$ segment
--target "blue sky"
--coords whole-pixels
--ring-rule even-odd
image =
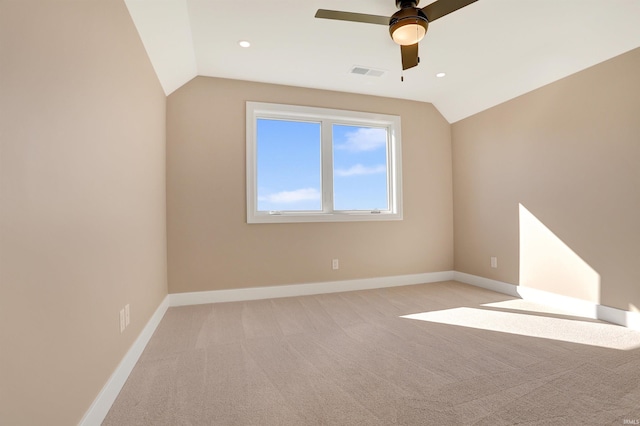
[[[321,210],[321,124],[316,122],[304,122],[263,119],[257,119],[257,163],[258,211],[316,211]],[[382,210],[388,209],[387,188],[386,129],[339,125],[333,124],[334,210],[370,210],[376,208]]]

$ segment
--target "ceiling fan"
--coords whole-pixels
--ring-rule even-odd
[[[397,8],[401,9],[388,18],[383,16],[319,9],[314,17],[318,18],[387,25],[393,40],[401,46],[402,66],[404,70],[417,66],[419,62],[418,51],[418,42],[425,36],[429,23],[470,4],[478,0],[438,0],[421,9],[417,8],[419,0],[395,0]]]

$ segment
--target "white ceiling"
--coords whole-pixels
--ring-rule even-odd
[[[396,11],[394,0],[243,0],[125,0],[164,90],[169,94],[197,75],[246,80],[401,98],[433,103],[449,122],[454,122],[588,67],[640,46],[640,0],[481,0],[431,23],[425,39],[420,42],[421,64],[404,72],[404,82],[400,81],[401,71],[400,48],[391,40],[386,26],[319,19],[313,17],[318,8],[389,16]],[[348,73],[354,65],[387,71],[381,78]],[[238,46],[239,40],[248,40],[253,45],[246,49]],[[446,78],[436,78],[435,73],[447,72]],[[419,6],[424,7],[431,0],[423,0]]]

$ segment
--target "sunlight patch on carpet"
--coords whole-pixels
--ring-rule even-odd
[[[494,310],[490,307],[484,308],[459,307],[445,310],[426,312],[401,316],[403,318],[423,321],[519,335],[536,338],[549,339],[579,344],[622,350],[628,350],[640,348],[640,332],[604,322],[583,321],[579,319],[561,318],[543,315],[538,312],[526,313],[526,311],[518,312],[506,312],[502,310]]]

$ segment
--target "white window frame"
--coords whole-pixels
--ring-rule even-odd
[[[281,104],[254,102],[248,101],[246,105],[246,175],[247,223],[343,222],[350,221],[379,221],[402,220],[402,178],[401,155],[401,120],[400,116],[372,113]],[[321,165],[322,211],[297,211],[265,212],[257,210],[257,119],[277,119],[295,121],[321,122]],[[333,159],[332,128],[334,124],[356,126],[387,128],[387,148],[388,210],[360,211],[333,211]]]

